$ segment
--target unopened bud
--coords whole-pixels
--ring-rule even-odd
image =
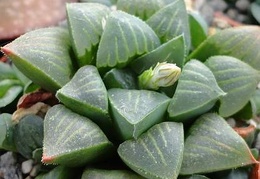
[[[143,72],[138,78],[140,87],[144,89],[152,89],[156,90],[160,88],[158,87],[167,87],[173,85],[178,79],[181,72],[181,69],[175,64],[163,62],[164,63],[158,63],[153,70],[151,67],[150,69]]]

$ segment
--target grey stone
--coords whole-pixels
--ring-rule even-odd
[[[247,11],[250,5],[250,1],[246,0],[237,0],[235,4],[236,8],[239,10],[244,12]]]
[[[209,0],[208,3],[215,11],[225,11],[223,10],[227,9],[228,5],[227,4],[224,0]]]
[[[34,161],[31,159],[24,161],[21,166],[22,173],[27,174],[29,174],[33,167],[33,165]]]
[[[6,152],[6,153],[0,156],[0,176],[5,179],[22,179],[22,175],[18,165],[17,162],[15,154],[12,152]]]

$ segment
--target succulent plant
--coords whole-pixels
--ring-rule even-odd
[[[78,178],[181,178],[206,178],[224,171],[245,171],[254,173],[259,167],[258,156],[254,156],[250,149],[255,146],[246,142],[228,123],[226,119],[233,118],[246,126],[246,120],[256,117],[260,112],[260,95],[259,91],[260,73],[259,44],[260,28],[256,26],[244,26],[223,30],[209,36],[200,15],[186,10],[184,0],[118,0],[117,2],[107,1],[96,1],[66,4],[67,26],[44,28],[28,32],[0,49],[12,61],[11,65],[1,63],[0,82],[0,100],[4,100],[10,92],[13,96],[6,105],[1,105],[2,109],[24,91],[23,99],[15,116],[10,114],[0,114],[3,131],[0,136],[0,148],[18,152],[28,158],[34,157],[32,152],[42,147],[39,145],[23,145],[16,141],[32,143],[35,138],[38,142],[41,137],[39,130],[43,129],[42,152],[42,163],[57,166],[47,174],[41,173],[37,178],[53,177],[55,178],[66,177],[66,172],[76,169]],[[24,83],[14,75],[12,68],[28,78]],[[26,106],[34,95],[39,93],[40,88],[47,97],[35,97],[32,104]],[[26,130],[32,128],[26,121],[35,116],[34,122],[38,130]],[[32,141],[18,140],[20,135],[31,136]],[[48,105],[47,112],[39,116],[43,104]],[[45,100],[55,97],[58,102],[50,103]],[[7,135],[10,130],[19,136],[14,137]],[[18,124],[11,122],[19,116]],[[17,94],[10,90],[17,86]],[[252,130],[257,133],[256,127]]]

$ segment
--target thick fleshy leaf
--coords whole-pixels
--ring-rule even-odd
[[[233,57],[225,56],[215,56],[210,58],[204,63],[209,67],[213,73],[218,83],[218,84],[227,95],[221,97],[220,99],[221,105],[220,103],[219,113],[221,116],[226,117],[230,116],[234,114],[243,108],[247,103],[254,92],[260,79],[260,73],[250,66],[244,62],[240,61],[240,60]]]
[[[111,12],[107,6],[95,3],[72,3],[67,5],[67,13],[70,33],[72,37],[73,48],[77,57],[77,62],[80,67],[87,64],[94,64],[96,55],[97,48],[101,35],[103,31],[102,24],[102,20],[105,20],[106,16]]]
[[[178,179],[211,179],[203,175],[198,175],[194,174],[196,175],[184,176],[179,176]]]
[[[169,122],[164,122],[154,126],[136,140],[133,139],[126,141],[119,146],[118,151],[119,155],[124,162],[133,170],[146,178],[159,178],[176,179],[178,176],[181,167],[183,155],[184,145],[184,137],[183,126],[181,123]]]
[[[0,114],[0,149],[9,150],[15,151],[16,149],[13,138],[14,128],[14,124],[12,122],[12,116],[11,114],[3,113],[4,114]]]
[[[69,53],[70,49],[70,43],[69,34],[67,30],[59,27],[52,27],[50,28],[44,28],[29,32],[20,37],[0,49],[7,55],[7,56],[11,58],[16,67],[25,75],[35,83],[38,84],[47,90],[56,91],[68,82],[73,73],[72,64]]]
[[[200,173],[209,173],[209,172],[225,170],[240,167],[247,165],[252,164],[257,162],[252,155],[244,139],[239,136],[229,125],[223,118],[218,115],[214,113],[209,113],[204,115],[197,119],[188,132],[185,142],[183,161],[180,173],[185,175],[189,174]]]
[[[171,3],[172,1],[158,0],[141,0],[143,1],[137,0],[118,0],[117,3],[117,9],[120,10],[124,11],[130,14],[137,16],[142,19],[145,20],[152,16],[153,14],[163,7]]]
[[[61,166],[58,166],[53,169],[47,173],[37,175],[36,179],[67,179],[76,178],[77,175],[75,169],[60,165]]]
[[[252,105],[253,116],[259,115],[260,113],[260,89],[257,89],[253,94],[251,98],[250,99],[251,107]]]
[[[10,87],[4,94],[1,98],[0,96],[0,108],[3,107],[4,107],[13,102],[21,93],[23,89],[22,86],[15,85],[15,86]],[[1,88],[0,90],[1,92]]]
[[[173,38],[183,34],[184,36],[186,48],[185,49],[186,53],[188,53],[190,48],[190,34],[188,18],[188,13],[187,15],[185,4],[183,0],[176,0],[172,3],[171,3],[158,11],[152,16],[147,20],[147,22],[152,28],[160,38],[162,42],[166,42],[172,39]]]
[[[110,121],[109,122],[108,107],[108,102],[107,91],[103,82],[95,66],[89,65],[80,68],[75,74],[70,82],[69,82],[59,90],[57,91],[56,95],[59,100],[67,107],[73,111],[89,118],[95,122],[103,127],[107,125]]]
[[[131,59],[135,57],[151,51],[160,45],[159,39],[153,30],[144,22],[138,18],[134,16],[121,11],[114,11],[108,16],[102,37],[101,38],[97,54],[97,67],[100,68],[125,67],[131,60]]]
[[[193,51],[189,57],[189,59],[197,59],[201,61],[205,61],[210,57],[216,55],[226,55],[235,57],[247,63],[255,69],[260,70],[260,59],[259,61],[260,54],[260,50],[256,47],[260,46],[260,42],[258,38],[260,38],[260,28],[257,26],[242,26],[240,27],[232,28],[221,31],[210,37],[205,41],[194,51]]]
[[[52,163],[60,164],[68,166],[78,166],[83,165],[99,158],[103,158],[105,153],[109,155],[112,147],[111,143],[97,125],[87,118],[79,115],[71,111],[62,105],[57,105],[49,109],[45,117],[44,124],[44,134],[43,153],[42,162],[48,164]]]
[[[152,51],[132,61],[131,64],[132,69],[137,73],[140,74],[151,67],[153,67],[159,62],[175,63],[178,67],[182,67],[184,63],[185,55],[185,48],[184,39],[183,35],[176,37],[165,43],[160,46]]]
[[[124,69],[120,69],[114,68],[113,69],[109,71],[104,75],[103,80],[104,83],[108,90],[109,89],[114,88],[131,89],[137,89],[138,87],[137,81],[137,77],[135,73],[129,69],[128,68]]]
[[[199,13],[190,11],[188,15],[189,15],[189,23],[190,27],[191,39],[192,48],[195,49],[207,38],[207,32],[208,30],[206,21],[203,18]]]
[[[0,82],[1,80],[10,79],[15,79],[16,77],[16,76],[11,66],[8,64],[1,62],[0,63]]]
[[[164,120],[164,116],[169,102],[169,98],[162,94],[153,91],[143,90],[138,90],[116,89],[109,89],[108,92],[109,99],[111,110],[111,115],[113,116],[114,122],[120,136],[120,138],[125,140],[132,138],[136,138],[148,129],[155,124],[160,122]]]
[[[0,80],[0,98],[2,98],[12,86],[20,86],[22,85],[20,81],[15,79],[3,79],[5,80]],[[1,103],[0,105],[1,107]]]
[[[219,97],[226,94],[220,89],[214,76],[210,69],[201,62],[196,60],[191,60],[183,67],[182,73],[179,79],[176,91],[169,105],[168,110],[169,116],[171,120],[176,121],[182,121],[182,122],[190,120],[195,117],[206,112],[212,108]]]
[[[253,16],[257,21],[259,24],[260,22],[260,4],[259,3],[254,1],[254,2],[251,3],[250,9]]]
[[[43,145],[43,119],[36,115],[30,114],[25,116],[20,119],[18,124],[15,125],[14,132],[14,141],[17,151],[24,157],[28,159],[32,159],[32,154],[34,150],[42,147]]]
[[[81,179],[94,179],[92,178],[101,179],[144,179],[144,178],[131,171],[125,170],[108,170],[102,169],[86,168],[83,173]]]
[[[112,6],[113,4],[113,0],[112,1],[110,0],[80,0],[80,2],[93,3],[97,3],[102,4],[108,6]]]

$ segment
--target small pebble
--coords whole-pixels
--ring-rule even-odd
[[[22,179],[22,175],[18,167],[17,162],[16,155],[12,152],[7,152],[0,156],[0,176],[5,179]]]
[[[24,161],[21,166],[22,173],[25,174],[29,174],[33,167],[33,160],[31,159]]]
[[[227,122],[232,128],[236,126],[236,122],[234,118],[229,118],[226,120]]]
[[[228,16],[232,19],[236,19],[236,18],[238,15],[239,14],[237,10],[232,8],[230,8],[229,10],[228,8],[227,15]]]
[[[248,10],[250,5],[250,2],[247,0],[237,0],[235,4],[236,8],[241,11],[244,12]]]
[[[41,164],[36,164],[38,165],[33,166],[32,170],[30,172],[30,176],[32,177],[36,177],[39,172],[41,168]]]
[[[208,0],[208,5],[209,3],[211,7],[216,11],[225,11],[223,10],[227,9],[228,5],[227,4],[224,0]]]

